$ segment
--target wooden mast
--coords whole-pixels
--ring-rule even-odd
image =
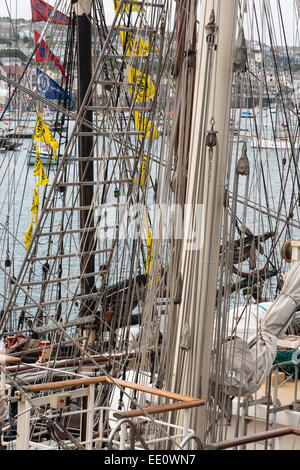
[[[78,109],[81,108],[92,78],[92,49],[91,44],[92,40],[91,11],[92,0],[81,0],[75,7],[77,18],[78,52]],[[93,253],[95,245],[95,230],[91,230],[94,226],[94,212],[88,209],[80,211],[80,228],[85,230],[81,233],[80,250],[82,254],[80,260],[80,271],[82,275],[95,272],[95,257]],[[78,132],[87,134],[79,136],[79,157],[92,158],[93,146],[93,138],[91,134],[87,135],[92,127],[93,123],[93,111],[87,109],[84,114],[84,119],[90,126],[80,123]],[[93,160],[79,161],[79,178],[81,182],[94,182],[94,175]],[[82,185],[80,189],[80,203],[81,207],[90,207],[93,202],[94,191],[93,184],[89,185]],[[95,276],[83,276],[81,280],[81,294],[85,295],[95,291]],[[90,313],[92,309],[88,302],[88,297],[81,303],[80,317]]]
[[[82,108],[92,77],[92,37],[91,12],[92,0],[81,0],[75,4],[75,10],[77,17],[78,64],[78,110]],[[91,230],[94,226],[94,218],[93,211],[88,209],[80,211],[80,228],[84,229],[80,236],[80,251],[82,254],[80,258],[80,274],[83,275],[81,282],[81,295],[85,295],[91,293],[95,290],[95,280],[94,276],[85,276],[86,273],[95,273],[95,257],[92,253],[94,249],[95,239],[95,231]],[[93,202],[94,191],[93,187],[94,175],[93,160],[89,161],[80,159],[78,163],[79,167],[79,181],[84,183],[91,181],[92,185],[81,185],[80,190],[80,206],[89,208]],[[93,146],[93,139],[92,134],[88,135],[93,123],[93,112],[87,109],[83,114],[85,121],[91,125],[91,127],[81,122],[78,127],[79,133],[78,147],[79,157],[92,158]],[[85,441],[87,437],[87,416],[84,412],[81,416],[80,429],[80,435],[81,441]],[[91,307],[87,296],[81,303],[79,316],[84,316],[89,314]],[[88,397],[83,397],[81,401],[81,406],[83,410],[88,409]],[[91,104],[89,99],[87,105]],[[85,133],[85,135],[80,135],[80,133]]]
[[[201,233],[201,244],[192,251],[188,240],[184,240],[183,247],[181,271],[183,282],[182,301],[179,308],[176,345],[173,372],[173,390],[207,400],[208,396],[210,360],[217,284],[220,239],[226,163],[228,158],[228,145],[232,74],[232,63],[238,2],[234,0],[206,0],[201,3],[194,100],[186,204],[191,204],[194,214],[196,205],[202,205],[203,212],[200,225],[194,220],[193,229]],[[191,426],[200,438],[204,440],[205,422],[205,410],[193,412]],[[183,346],[183,335],[189,330],[189,341]]]

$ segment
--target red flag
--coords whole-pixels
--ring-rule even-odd
[[[49,18],[53,10],[53,7],[45,2],[44,0],[31,0],[32,18],[32,22],[34,22],[47,21]],[[53,23],[67,25],[69,24],[69,17],[65,15],[57,10],[52,20]]]
[[[60,64],[58,57],[55,56],[52,52],[47,44],[43,39],[39,45],[38,46],[38,42],[40,38],[40,37],[39,33],[35,30],[34,31],[35,42],[36,54],[36,61],[38,62],[49,61],[54,62],[61,71],[63,76],[65,77],[65,71],[64,67]]]

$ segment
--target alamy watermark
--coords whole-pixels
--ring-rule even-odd
[[[198,250],[202,248],[204,236],[204,224],[205,212],[203,204],[192,205],[187,203],[183,206],[176,204],[171,205],[163,204],[155,204],[149,207],[142,204],[135,204],[129,205],[121,200],[119,204],[105,204],[97,208],[98,221],[97,228],[97,236],[99,240],[111,240],[117,238],[131,240],[174,240],[182,240],[186,250]]]

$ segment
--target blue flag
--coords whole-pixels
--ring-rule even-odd
[[[36,83],[37,93],[48,99],[53,99],[60,100],[58,99],[66,100],[70,100],[70,110],[74,109],[74,100],[70,96],[61,86],[45,73],[41,71],[41,70],[37,68],[37,81]]]

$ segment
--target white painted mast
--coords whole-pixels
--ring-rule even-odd
[[[182,301],[178,313],[176,350],[172,381],[174,391],[208,400],[209,371],[216,297],[222,215],[224,196],[225,172],[227,163],[231,97],[232,89],[232,68],[238,5],[238,0],[202,0],[201,5],[197,57],[194,103],[186,203],[193,206],[203,204],[203,214],[201,227],[203,243],[198,250],[189,251],[189,241],[184,239],[181,270],[183,281]],[[196,430],[198,436],[203,439],[205,423],[205,410],[193,411],[191,427]],[[217,144],[211,149],[206,145],[210,130],[216,132]],[[193,228],[199,231],[199,226],[196,222]],[[211,137],[213,142],[214,133]]]

